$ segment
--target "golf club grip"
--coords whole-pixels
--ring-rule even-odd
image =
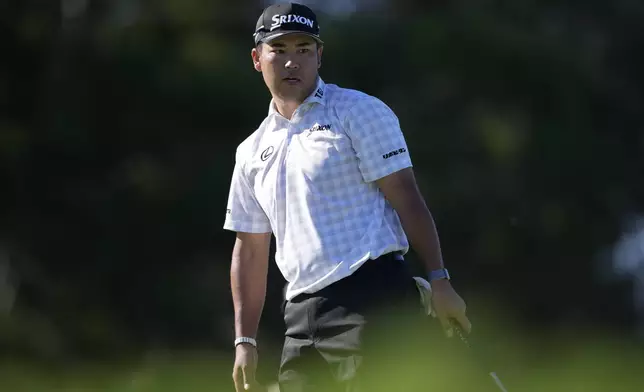
[[[454,320],[450,320],[451,326],[462,342],[471,350],[472,348],[464,332],[459,324]],[[508,392],[504,385],[499,378],[496,373],[496,372],[486,369],[487,373],[493,380],[498,389],[503,392]],[[480,365],[483,365],[479,358]]]
[[[450,320],[450,324],[452,328],[457,335],[460,339],[462,341],[469,347],[470,347],[469,341],[468,340],[464,332],[459,324],[459,323],[454,320]]]

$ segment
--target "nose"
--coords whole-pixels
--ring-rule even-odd
[[[285,65],[286,68],[290,70],[295,70],[299,69],[299,64],[298,64],[292,60],[288,60]]]

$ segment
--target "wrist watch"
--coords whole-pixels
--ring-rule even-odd
[[[442,279],[450,280],[451,278],[447,269],[445,268],[439,268],[441,269],[434,270],[429,273],[429,281],[437,280]]]
[[[235,347],[240,344],[245,343],[247,343],[255,347],[257,347],[257,343],[255,339],[254,338],[246,337],[239,337],[235,339],[234,343]]]

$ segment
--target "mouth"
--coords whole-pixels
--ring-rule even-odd
[[[283,79],[286,82],[290,84],[295,84],[300,82],[301,80],[299,78],[295,77],[287,77]]]

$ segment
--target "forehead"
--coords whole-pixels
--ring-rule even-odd
[[[268,42],[265,42],[266,45],[271,46],[296,46],[315,45],[315,39],[307,35],[303,34],[296,33],[288,34],[274,38]]]

